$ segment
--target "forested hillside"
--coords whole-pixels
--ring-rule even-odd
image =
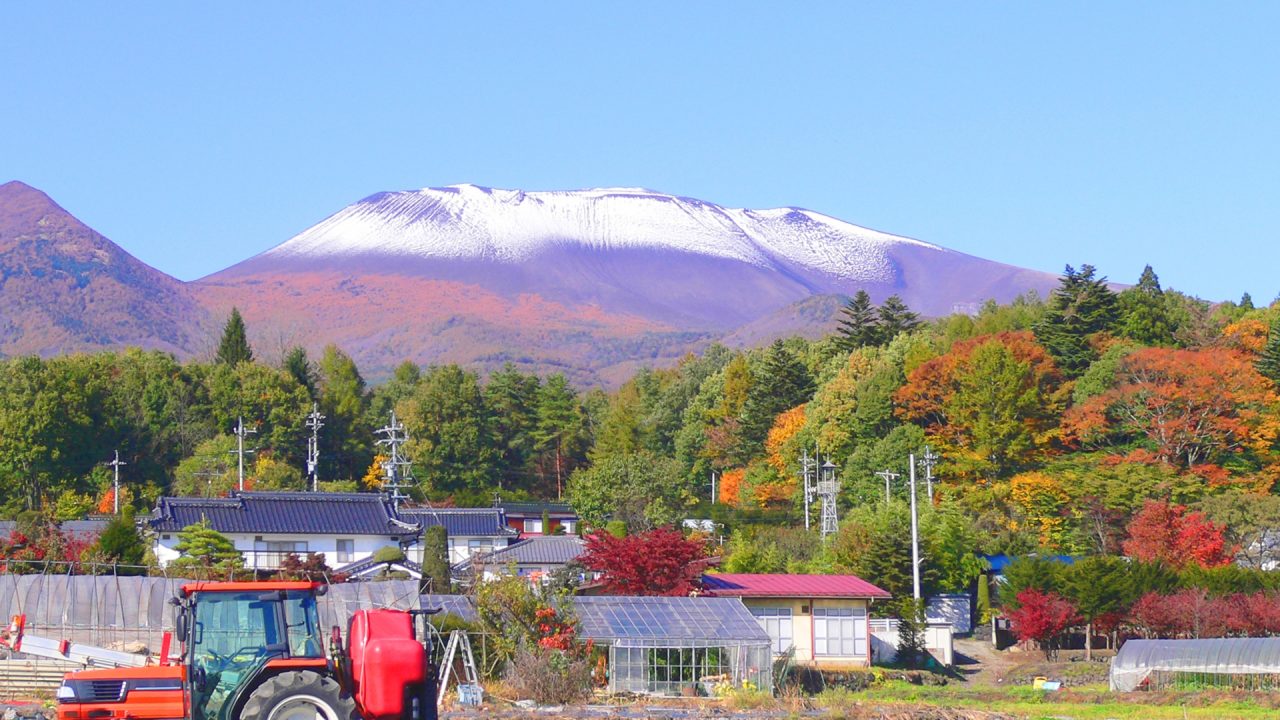
[[[905,507],[908,454],[936,451],[934,501],[923,513],[927,585],[940,590],[965,586],[977,571],[972,552],[1128,554],[1180,564],[1191,553],[1207,564],[1237,552],[1257,562],[1261,532],[1280,525],[1280,501],[1271,492],[1280,468],[1280,304],[1256,308],[1248,296],[1217,306],[1162,288],[1149,267],[1135,286],[1116,293],[1088,266],[1068,272],[1050,298],[1028,297],[925,323],[893,297],[876,307],[861,293],[847,304],[840,333],[815,342],[796,339],[741,353],[717,346],[668,370],[641,370],[615,393],[576,391],[562,376],[534,377],[509,368],[482,378],[465,368],[400,366],[390,381],[369,389],[352,359],[333,346],[317,359],[298,349],[267,359],[243,342],[243,328],[227,334],[215,362],[182,364],[164,353],[139,351],[7,360],[0,367],[0,496],[5,516],[36,507],[67,518],[110,503],[107,460],[119,448],[132,504],[145,509],[159,493],[224,494],[236,483],[233,426],[239,416],[253,426],[250,487],[301,489],[306,416],[315,402],[326,418],[321,437],[321,479],[327,488],[375,488],[379,477],[373,431],[395,410],[413,438],[408,447],[421,493],[435,501],[488,505],[497,491],[505,498],[567,496],[588,522],[621,521],[634,531],[701,516],[723,523],[728,569],[743,571],[851,570],[876,578],[895,594],[910,586]],[[837,466],[842,483],[840,532],[825,544],[804,528],[798,462],[805,451]],[[1143,521],[1174,535],[1138,543]],[[899,474],[885,498],[884,470]],[[717,503],[709,502],[711,475],[717,476]]]

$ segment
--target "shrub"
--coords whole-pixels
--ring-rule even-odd
[[[587,698],[591,692],[591,666],[587,657],[572,657],[564,652],[535,645],[522,645],[508,665],[505,679],[509,688],[524,699],[531,699],[542,705],[557,705],[573,703]]]
[[[1049,661],[1056,659],[1058,644],[1064,632],[1071,626],[1079,623],[1081,619],[1075,606],[1068,600],[1053,592],[1045,592],[1032,588],[1021,591],[1016,598],[1019,607],[1009,614],[1012,630],[1020,641],[1032,640],[1039,643]]]

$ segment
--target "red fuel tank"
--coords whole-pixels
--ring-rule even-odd
[[[409,699],[406,688],[426,682],[427,673],[427,659],[424,647],[414,638],[412,616],[404,611],[382,609],[356,611],[353,615],[349,627],[348,637],[354,696],[365,720],[399,720]]]

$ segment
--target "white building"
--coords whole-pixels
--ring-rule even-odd
[[[158,561],[164,566],[181,555],[176,548],[181,529],[206,519],[212,528],[230,539],[243,556],[246,568],[275,571],[287,555],[295,554],[304,559],[311,553],[323,554],[328,565],[340,572],[347,566],[371,559],[382,548],[404,549],[416,541],[422,530],[416,522],[402,518],[387,497],[381,494],[365,493],[239,492],[223,498],[162,497],[147,524],[153,535],[153,550]]]

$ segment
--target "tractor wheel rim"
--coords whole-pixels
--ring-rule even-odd
[[[298,695],[290,698],[276,706],[269,714],[267,720],[338,720],[337,714],[328,702],[314,696],[306,695]]]

